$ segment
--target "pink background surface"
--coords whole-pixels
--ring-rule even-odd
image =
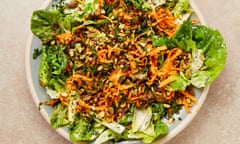
[[[40,8],[45,0],[0,0],[0,93],[0,144],[71,144],[55,132],[42,117],[34,103],[27,84],[25,72],[25,62],[24,60],[26,47],[26,43],[30,29],[30,18],[33,10]],[[239,50],[240,46],[240,0],[195,0],[206,21],[210,27],[220,30],[225,39],[228,49],[228,57],[225,69],[217,80],[212,85],[206,100],[202,108],[199,113],[186,129],[166,144],[240,144],[240,59],[240,54]]]

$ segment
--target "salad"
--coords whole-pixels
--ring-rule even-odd
[[[137,0],[62,0],[54,1],[51,7],[45,10],[37,10],[32,13],[31,26],[32,33],[42,41],[42,47],[34,51],[33,58],[41,57],[39,73],[39,82],[49,96],[49,100],[40,104],[52,106],[54,110],[49,121],[53,128],[67,127],[70,140],[76,142],[86,142],[99,144],[111,141],[116,142],[127,140],[140,140],[144,143],[149,143],[168,134],[169,121],[174,122],[172,117],[179,112],[182,108],[191,114],[191,108],[197,101],[193,88],[202,88],[212,83],[223,69],[226,59],[226,46],[224,40],[219,31],[200,24],[197,19],[190,17],[193,13],[188,0],[157,0],[153,1]]]

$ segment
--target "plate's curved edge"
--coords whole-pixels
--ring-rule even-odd
[[[41,5],[40,9],[46,9],[52,1],[53,0],[46,0],[42,6]]]
[[[184,120],[185,123],[182,124],[177,126],[174,131],[173,131],[164,137],[159,140],[155,142],[155,144],[159,143],[163,144],[167,142],[184,130],[193,119],[196,115],[202,106],[205,100],[209,90],[210,86],[210,85],[203,89],[203,91],[199,99],[198,100],[198,104],[192,109],[192,113],[187,116]],[[29,54],[31,54],[31,48],[33,36],[34,35],[30,32],[28,36],[25,55],[25,71],[27,75],[27,81],[31,94],[36,105],[39,105],[40,101],[39,100],[32,84],[33,82],[30,71],[31,71],[30,64]],[[206,25],[208,25],[207,24],[202,14],[197,6],[194,1],[195,0],[190,0],[190,3],[192,8],[198,17],[201,23],[201,24]],[[48,114],[45,109],[41,109],[39,110],[41,114],[48,123],[50,123],[49,117]],[[56,131],[62,136],[66,139],[69,140],[69,137],[67,132],[63,129],[57,129]],[[42,6],[39,8],[43,9],[47,8],[52,1],[53,0],[46,0]]]
[[[195,0],[190,0],[190,4],[192,8],[193,10],[194,8],[194,11],[196,14],[202,25],[207,25],[207,23],[202,14],[195,2]]]

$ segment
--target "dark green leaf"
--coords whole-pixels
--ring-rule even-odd
[[[176,46],[177,46],[183,50],[187,52],[191,52],[195,47],[195,43],[192,39],[192,26],[191,21],[184,21],[182,25],[179,27],[177,31],[169,42],[167,43],[170,47],[175,45]]]
[[[34,50],[33,55],[33,59],[35,59],[39,56],[40,56],[42,52],[43,51],[37,48],[35,49]]]
[[[156,119],[156,118],[160,119],[166,114],[166,110],[164,109],[163,104],[159,103],[153,103],[152,106],[152,113],[154,118]]]
[[[167,38],[165,37],[159,37],[152,35],[152,43],[154,47],[156,47],[161,46],[166,44]]]

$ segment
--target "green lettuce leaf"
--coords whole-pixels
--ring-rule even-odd
[[[50,67],[47,61],[48,54],[47,53],[47,46],[43,45],[42,48],[41,60],[40,64],[39,77],[39,82],[41,86],[46,87],[48,84],[49,77],[50,75],[49,71]]]
[[[212,76],[211,72],[209,71],[198,71],[194,73],[193,73],[191,77],[191,80],[190,80],[193,85],[198,88],[205,87],[209,82],[210,84],[210,79]]]
[[[174,8],[173,9],[173,13],[175,17],[178,17],[184,14],[185,13],[190,11],[189,8],[189,0],[178,0],[178,1]]]
[[[151,9],[151,6],[144,0],[125,0],[125,3],[128,4],[132,5],[135,9],[138,9],[143,11],[147,11]]]
[[[174,91],[179,90],[185,90],[187,86],[191,84],[191,82],[185,77],[183,73],[180,73],[180,75],[176,76],[176,80],[170,83],[170,86]]]
[[[89,141],[93,140],[97,137],[104,131],[105,127],[98,123],[94,120],[90,118],[88,119],[84,118],[80,118],[78,121],[69,128],[70,132],[69,131],[70,140],[73,141],[77,142],[82,141]]]
[[[193,27],[193,40],[196,41],[196,46],[197,48],[202,50],[205,58],[204,62],[204,66],[208,69],[202,70],[200,68],[200,70],[192,74],[191,81],[194,86],[200,88],[212,83],[218,76],[223,69],[226,62],[227,54],[226,45],[222,36],[218,30],[215,30],[202,25],[198,25]]]
[[[192,52],[193,56],[194,56],[193,61],[192,68],[192,74],[190,80],[194,87],[200,88],[212,83],[217,77],[223,69],[226,61],[227,54],[226,45],[222,36],[219,31],[212,29],[202,25],[195,25],[193,26],[190,21],[184,21],[183,23],[173,37],[169,40],[167,42],[168,47],[178,47],[187,52]],[[201,60],[199,61],[201,55],[203,55],[205,59],[204,59],[202,63]],[[201,68],[205,67],[205,69]]]
[[[60,33],[61,31],[59,28],[59,19],[62,15],[59,11],[55,10],[37,10],[33,12],[31,20],[31,30],[35,36],[36,36],[42,40],[48,41],[52,39],[53,39],[54,36],[52,35]]]
[[[164,4],[165,6],[171,9],[173,9],[175,7],[179,0],[166,0]]]
[[[120,122],[118,123],[125,125],[126,125],[132,122],[134,113],[135,107],[134,105],[131,105],[130,109],[124,114]]]
[[[85,19],[85,15],[82,13],[76,11],[72,13],[68,14],[64,14],[60,12],[57,10],[38,10],[33,12],[31,20],[31,30],[35,36],[44,41],[49,41],[55,38],[56,35],[67,31],[72,31],[73,28],[81,24],[82,24]]]
[[[75,12],[68,14],[65,16],[59,18],[59,24],[62,30],[63,29],[65,31],[72,31],[74,28],[75,27],[81,24],[82,24],[85,19],[84,15],[82,13],[75,11],[77,12]]]
[[[156,47],[161,46],[166,44],[167,38],[165,37],[158,37],[154,35],[152,35],[152,43],[154,47]]]
[[[83,11],[88,14],[92,14],[96,9],[95,8],[95,0],[84,0],[84,4],[83,8],[84,6]]]
[[[168,126],[163,122],[159,120],[160,121],[157,121],[154,125],[154,129],[155,135],[153,136],[145,135],[143,138],[143,142],[146,143],[150,143],[154,141],[157,137],[161,137],[166,135],[168,132]]]
[[[67,108],[65,108],[62,104],[58,104],[56,109],[53,112],[50,119],[50,124],[52,128],[56,128],[55,129],[66,125],[69,124],[67,113]]]
[[[143,139],[141,140],[145,143],[150,143],[156,139],[157,137],[166,135],[168,132],[168,127],[165,123],[160,120],[161,115],[163,115],[165,109],[160,107],[163,105],[157,104],[156,105],[150,106],[146,109],[142,110],[138,109],[135,109],[135,111],[132,124],[132,130],[131,128],[128,132],[128,138],[131,139]],[[156,119],[155,116],[160,117]],[[157,109],[160,108],[161,110]],[[152,120],[155,119],[154,121]]]
[[[50,89],[59,91],[63,88],[65,84],[64,82],[67,78],[68,76],[64,74],[67,64],[67,57],[65,53],[63,52],[64,48],[65,47],[59,47],[54,45],[46,46],[48,45],[43,45],[42,48],[42,55],[40,64],[39,75],[39,80],[41,85],[45,87],[49,87]]]
[[[154,119],[158,120],[162,118],[163,118],[166,113],[166,111],[164,107],[163,108],[163,104],[159,103],[153,103],[152,106],[152,111],[153,119],[156,120]]]
[[[187,52],[191,52],[196,46],[195,40],[194,42],[192,39],[192,30],[193,32],[191,21],[184,21],[182,25],[181,24],[177,31],[172,38],[168,41],[167,42],[167,46],[170,47],[178,47]]]
[[[154,127],[154,132],[153,136],[152,134],[150,135],[143,132],[138,131],[136,132],[131,131],[133,130],[128,131],[128,138],[131,139],[143,139],[141,140],[145,143],[151,143],[157,138],[165,136],[168,132],[168,125],[163,122],[160,120],[156,121],[155,123],[151,123],[149,126],[153,125]]]

